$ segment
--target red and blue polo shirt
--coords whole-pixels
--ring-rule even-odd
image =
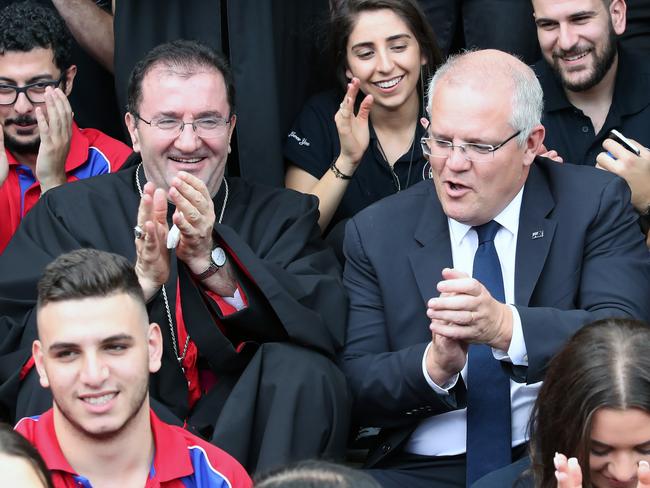
[[[65,163],[66,178],[68,182],[117,171],[133,151],[129,146],[95,129],[81,129],[73,122],[69,153]],[[40,197],[41,193],[40,186],[30,168],[20,164],[10,152],[5,149],[9,165],[9,172],[6,180],[0,187],[0,213],[2,220],[0,227],[0,255],[19,226],[24,215],[33,207]]]
[[[155,452],[148,479],[144,488],[252,488],[252,481],[242,466],[226,452],[179,427],[164,423],[150,410]],[[62,453],[54,428],[53,410],[51,409],[39,416],[23,418],[16,425],[15,430],[24,436],[37,448],[51,473],[53,482],[55,488],[93,488],[89,480],[75,472]]]

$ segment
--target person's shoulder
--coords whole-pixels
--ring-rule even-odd
[[[40,415],[35,416],[21,418],[15,425],[14,430],[19,433],[32,442],[35,440],[36,434],[36,430],[38,423],[40,420]]]
[[[624,180],[615,174],[592,166],[566,163],[558,163],[547,158],[537,157],[533,166],[543,174],[558,203],[566,203],[579,201],[583,202],[600,199],[605,188],[612,184],[617,185],[627,186]]]
[[[564,184],[571,187],[575,187],[577,182],[585,180],[592,183],[605,185],[609,183],[614,179],[619,178],[613,173],[592,166],[567,163],[558,163],[550,159],[542,157],[536,157],[534,164],[536,166],[546,174],[548,178],[560,184]]]
[[[49,410],[40,415],[25,417],[21,418],[14,426],[14,430],[30,441],[33,445],[38,445],[43,436],[48,436],[53,426],[52,410],[50,408]]]
[[[79,130],[86,139],[90,146],[94,146],[100,148],[104,148],[112,150],[118,150],[126,152],[129,154],[133,151],[128,145],[121,141],[112,137],[97,129],[91,128],[79,128]]]
[[[90,156],[93,151],[98,153],[103,158],[110,163],[112,172],[119,169],[134,151],[125,143],[108,135],[97,129],[91,128],[80,128],[79,130],[88,143]]]
[[[643,51],[623,47],[619,45],[619,53],[620,63],[625,69],[645,77],[650,75],[650,55]]]
[[[49,190],[41,196],[41,199],[51,205],[63,204],[69,202],[76,206],[79,206],[79,202],[85,198],[93,198],[100,197],[112,201],[119,200],[127,193],[133,190],[133,174],[136,168],[131,168],[112,173],[97,175],[89,178],[81,179],[64,184]],[[38,203],[35,208],[39,206]]]
[[[228,486],[245,487],[251,486],[250,478],[241,464],[232,456],[220,448],[202,439],[180,427],[167,424],[163,424],[165,429],[182,439],[194,472],[201,473],[202,482],[199,486],[220,486],[219,482],[226,481]],[[179,456],[182,453],[174,453]]]

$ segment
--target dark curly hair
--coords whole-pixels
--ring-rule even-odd
[[[10,51],[28,52],[36,48],[52,49],[54,55],[54,62],[58,69],[63,73],[71,66],[71,59],[72,37],[64,21],[55,10],[37,4],[29,0],[24,2],[12,3],[0,11],[0,56]]]

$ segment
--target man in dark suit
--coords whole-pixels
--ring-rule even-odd
[[[344,281],[350,297],[350,310],[343,364],[355,397],[355,415],[365,425],[382,427],[376,450],[371,450],[367,465],[383,486],[463,487],[487,472],[519,458],[526,449],[528,417],[548,360],[578,328],[595,319],[619,315],[649,320],[650,262],[630,201],[630,190],[620,177],[593,168],[559,164],[536,156],[543,139],[541,86],[530,68],[510,55],[492,50],[471,52],[452,58],[439,69],[430,84],[428,133],[421,143],[432,165],[434,186],[426,181],[365,209],[348,223],[344,248],[347,259]]]

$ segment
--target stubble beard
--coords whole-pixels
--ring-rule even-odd
[[[133,400],[129,405],[129,412],[125,420],[121,425],[114,429],[109,431],[96,433],[97,432],[90,432],[79,422],[75,419],[73,414],[55,399],[53,400],[61,414],[72,427],[76,431],[82,436],[94,441],[99,441],[106,442],[118,437],[130,426],[143,407],[147,399],[148,387],[148,381],[144,381],[138,388],[134,395]]]
[[[564,71],[560,67],[554,53],[552,67],[555,75],[560,81],[565,89],[574,92],[580,92],[588,90],[598,85],[609,71],[613,64],[617,54],[617,48],[616,35],[610,22],[607,41],[601,54],[593,51],[594,61],[594,65],[590,76],[583,80],[573,82],[566,76]]]
[[[21,141],[9,134],[5,130],[4,135],[4,144],[6,149],[10,152],[14,154],[38,154],[40,146],[40,136],[35,136],[32,140],[26,141]]]

